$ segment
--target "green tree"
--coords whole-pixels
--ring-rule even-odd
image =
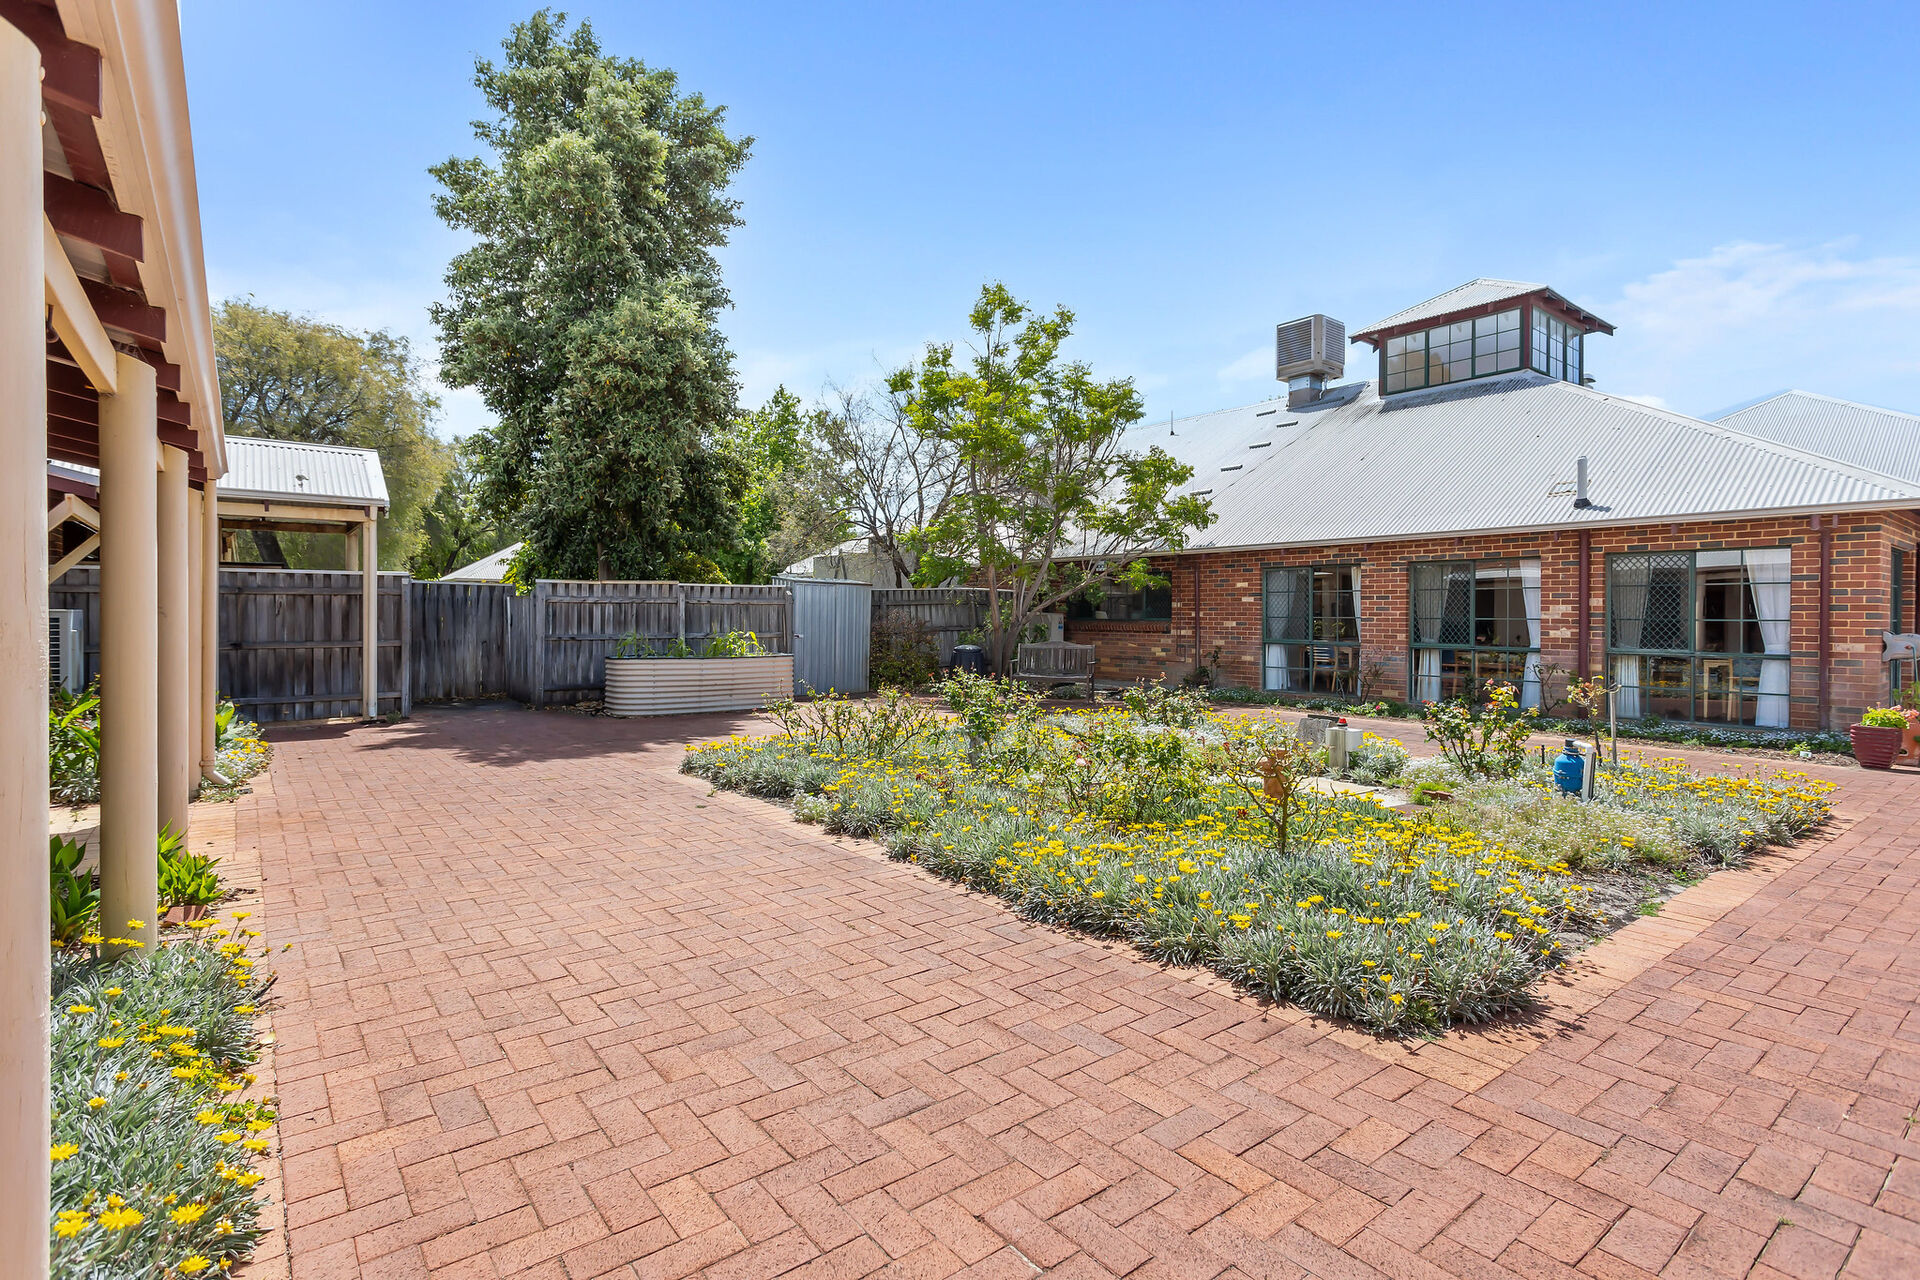
[[[988,642],[996,669],[1009,670],[1020,635],[1034,616],[1089,588],[1158,585],[1144,557],[1156,551],[1177,549],[1213,519],[1207,499],[1177,492],[1193,471],[1155,446],[1143,452],[1123,448],[1123,435],[1144,413],[1130,379],[1096,380],[1085,363],[1062,361],[1059,348],[1071,332],[1074,315],[1062,306],[1049,316],[1032,312],[999,283],[984,287],[968,319],[976,339],[973,357],[960,366],[951,345],[930,345],[918,367],[898,371],[889,382],[919,436],[951,447],[957,459],[953,489],[936,515],[910,538],[919,554],[915,580],[931,584],[955,578],[992,589]]]
[[[482,505],[471,461],[472,447],[470,440],[457,441],[452,448],[453,461],[432,501],[422,511],[424,539],[409,564],[414,577],[425,580],[436,579],[453,570],[502,549],[515,539],[511,529],[493,517]]]
[[[823,448],[831,416],[825,408],[804,409],[798,398],[781,385],[761,408],[738,416],[722,439],[722,447],[743,469],[747,482],[738,507],[739,527],[734,547],[716,558],[730,580],[737,582],[763,582],[801,557],[836,544],[845,538],[849,520],[838,496],[837,477]]]
[[[726,135],[722,110],[679,88],[674,72],[603,54],[588,23],[574,28],[544,10],[511,29],[501,64],[477,60],[475,81],[495,115],[473,125],[493,159],[452,158],[431,170],[443,187],[434,204],[441,219],[476,239],[447,269],[448,302],[434,306],[447,384],[476,387],[499,421],[474,442],[482,501],[527,536],[526,567],[544,576],[711,578],[736,539],[735,507],[746,485],[744,470],[717,442],[736,410],[732,356],[715,322],[728,301],[714,252],[741,218],[726,188],[746,159],[750,140]]]
[[[229,434],[374,449],[379,453],[391,504],[379,527],[380,560],[385,569],[404,568],[423,541],[422,509],[432,498],[451,462],[449,450],[430,430],[440,402],[421,385],[421,368],[406,338],[380,329],[362,332],[259,305],[248,297],[224,301],[214,314],[216,363],[221,386],[223,424]],[[338,535],[279,535],[290,562],[310,567],[334,567],[341,555]]]

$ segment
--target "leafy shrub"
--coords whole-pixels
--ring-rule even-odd
[[[97,681],[78,697],[57,689],[51,697],[49,716],[49,770],[51,795],[56,802],[75,805],[93,803],[99,799],[99,769],[100,747],[99,716],[100,700]]]
[[[754,631],[727,631],[711,636],[703,647],[702,656],[709,658],[739,658],[767,656],[769,652]]]
[[[262,1176],[248,1165],[269,1148],[273,1113],[266,1105],[233,1100],[253,1079],[246,1069],[258,1055],[252,1015],[265,1001],[272,979],[258,972],[238,914],[230,931],[209,927],[172,944],[110,962],[65,950],[54,955],[52,1018],[52,1274],[61,1280],[124,1280],[213,1274],[246,1256],[261,1233],[259,1203],[252,1190]]]
[[[1524,762],[1528,739],[1535,726],[1537,707],[1521,712],[1512,684],[1489,684],[1484,702],[1476,705],[1465,699],[1425,703],[1422,712],[1429,739],[1438,743],[1444,756],[1464,777],[1507,777],[1517,772]]]
[[[931,681],[938,670],[938,645],[925,622],[901,610],[886,609],[875,612],[870,631],[870,680],[875,688],[898,687],[917,690]]]
[[[1366,732],[1360,746],[1349,752],[1346,777],[1352,781],[1372,785],[1382,785],[1396,781],[1410,762],[1410,754],[1399,741]]]
[[[92,873],[78,870],[86,851],[85,843],[54,836],[50,840],[50,927],[52,943],[63,948],[78,942],[92,928],[98,908],[99,894]]]
[[[1864,726],[1904,729],[1908,722],[1906,713],[1900,707],[1875,707],[1867,710],[1861,715],[1860,723]]]
[[[819,695],[804,703],[790,697],[769,699],[762,708],[792,741],[836,757],[858,754],[888,759],[934,730],[938,721],[930,709],[915,702],[904,689],[886,689],[873,698],[856,701],[837,694]]]

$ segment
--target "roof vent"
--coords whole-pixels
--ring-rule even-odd
[[[1320,399],[1329,378],[1338,379],[1344,372],[1345,329],[1342,323],[1321,313],[1278,325],[1276,329],[1276,377],[1289,383],[1288,408],[1296,408]]]

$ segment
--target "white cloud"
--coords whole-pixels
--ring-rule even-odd
[[[1269,345],[1264,345],[1251,350],[1219,370],[1217,375],[1221,384],[1234,384],[1260,380],[1271,381],[1273,377],[1273,348]]]
[[[1860,253],[1850,239],[1809,246],[1735,240],[1624,286],[1616,299],[1599,310],[1618,325],[1618,337],[1594,348],[1589,364],[1607,383],[1623,381],[1647,389],[1632,399],[1673,405],[1691,413],[1709,412],[1789,385],[1904,408],[1920,397],[1919,367],[1909,338],[1920,318],[1920,256]]]

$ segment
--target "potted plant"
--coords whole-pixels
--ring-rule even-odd
[[[1903,709],[1896,707],[1876,707],[1866,710],[1859,723],[1850,727],[1849,731],[1856,759],[1863,768],[1890,769],[1902,750],[1903,739],[1909,734],[1909,720]]]
[[[608,715],[624,717],[758,708],[769,697],[790,697],[793,693],[793,655],[770,653],[753,632],[726,632],[708,638],[697,652],[681,638],[654,645],[632,632],[618,641],[606,661],[604,708]]]

